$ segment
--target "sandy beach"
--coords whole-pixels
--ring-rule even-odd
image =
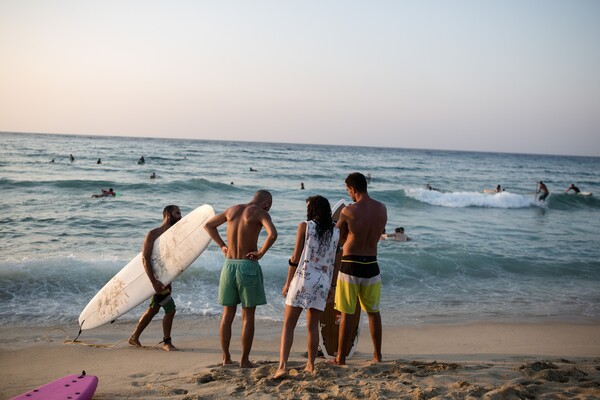
[[[134,327],[132,323],[121,322],[84,332],[79,343],[72,343],[78,329],[61,327],[53,328],[0,328],[0,399],[7,399],[65,375],[85,372],[100,379],[94,399],[215,399],[224,397],[270,399],[368,399],[403,398],[408,399],[483,398],[490,399],[559,398],[600,399],[600,324],[541,323],[537,324],[500,324],[480,323],[440,326],[384,327],[384,363],[370,364],[372,349],[367,325],[363,325],[358,349],[346,367],[331,366],[320,360],[315,376],[303,372],[306,335],[304,327],[298,327],[290,360],[291,367],[287,377],[279,380],[271,379],[277,365],[281,323],[258,321],[251,359],[259,365],[256,369],[222,368],[217,319],[176,321],[172,341],[180,350],[176,352],[164,352],[157,343],[161,340],[161,325],[157,318],[141,337],[144,348],[132,348],[126,341]],[[236,321],[232,348],[233,359],[240,359],[239,321]]]

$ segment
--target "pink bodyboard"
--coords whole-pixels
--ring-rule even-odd
[[[66,400],[70,399],[77,400],[90,400],[95,392],[98,384],[98,377],[91,375],[68,375],[10,399],[12,400],[42,399],[49,400]]]

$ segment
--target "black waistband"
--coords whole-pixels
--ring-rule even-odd
[[[340,272],[353,276],[361,278],[371,278],[380,274],[379,267],[375,256],[343,256],[340,268]]]

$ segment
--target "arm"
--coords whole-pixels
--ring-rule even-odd
[[[147,234],[143,244],[142,251],[142,258],[144,269],[156,293],[158,293],[165,289],[163,283],[156,279],[154,273],[152,264],[151,259],[154,243],[158,236],[156,230],[152,230]]]
[[[224,212],[215,216],[208,221],[205,225],[205,229],[213,241],[218,245],[225,256],[227,255],[228,249],[224,241],[221,237],[217,229],[217,227],[221,225],[226,222],[227,222],[227,218],[225,212]]]
[[[347,239],[349,231],[348,228],[348,222],[346,214],[346,208],[345,208],[340,212],[340,217],[336,225],[340,231],[340,238],[338,244],[339,247],[343,247]]]
[[[334,268],[332,276],[332,280],[328,294],[327,303],[333,303],[335,298],[335,293],[337,285],[337,279],[341,264],[342,251],[341,250],[336,253],[334,264]],[[338,247],[339,249],[339,242]]]
[[[286,281],[282,290],[282,294],[285,298],[289,289],[289,286],[293,278],[302,254],[304,247],[306,231],[307,226],[306,222],[301,222],[298,227],[296,238],[296,242],[294,250],[291,258],[290,259],[290,263],[288,271],[288,275]]]
[[[258,251],[252,251],[247,253],[246,257],[253,260],[257,260],[261,259],[277,239],[277,232],[275,227],[272,222],[270,215],[265,211],[264,211],[261,219],[261,223],[267,233],[267,237],[260,250]]]

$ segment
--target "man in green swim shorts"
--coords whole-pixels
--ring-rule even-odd
[[[273,244],[278,236],[268,212],[272,204],[272,196],[267,190],[258,190],[249,203],[234,205],[214,217],[206,223],[205,228],[209,235],[221,249],[226,258],[220,277],[219,292],[219,302],[224,308],[220,329],[220,338],[223,355],[223,365],[233,364],[229,350],[232,326],[238,304],[242,304],[242,356],[239,365],[243,368],[251,368],[256,366],[249,360],[254,335],[255,317],[256,306],[266,304],[266,298],[264,290],[262,271],[258,262]],[[268,235],[259,251],[257,245],[259,234],[264,226]],[[226,235],[227,244],[221,237],[217,229],[223,223],[227,223]]]

